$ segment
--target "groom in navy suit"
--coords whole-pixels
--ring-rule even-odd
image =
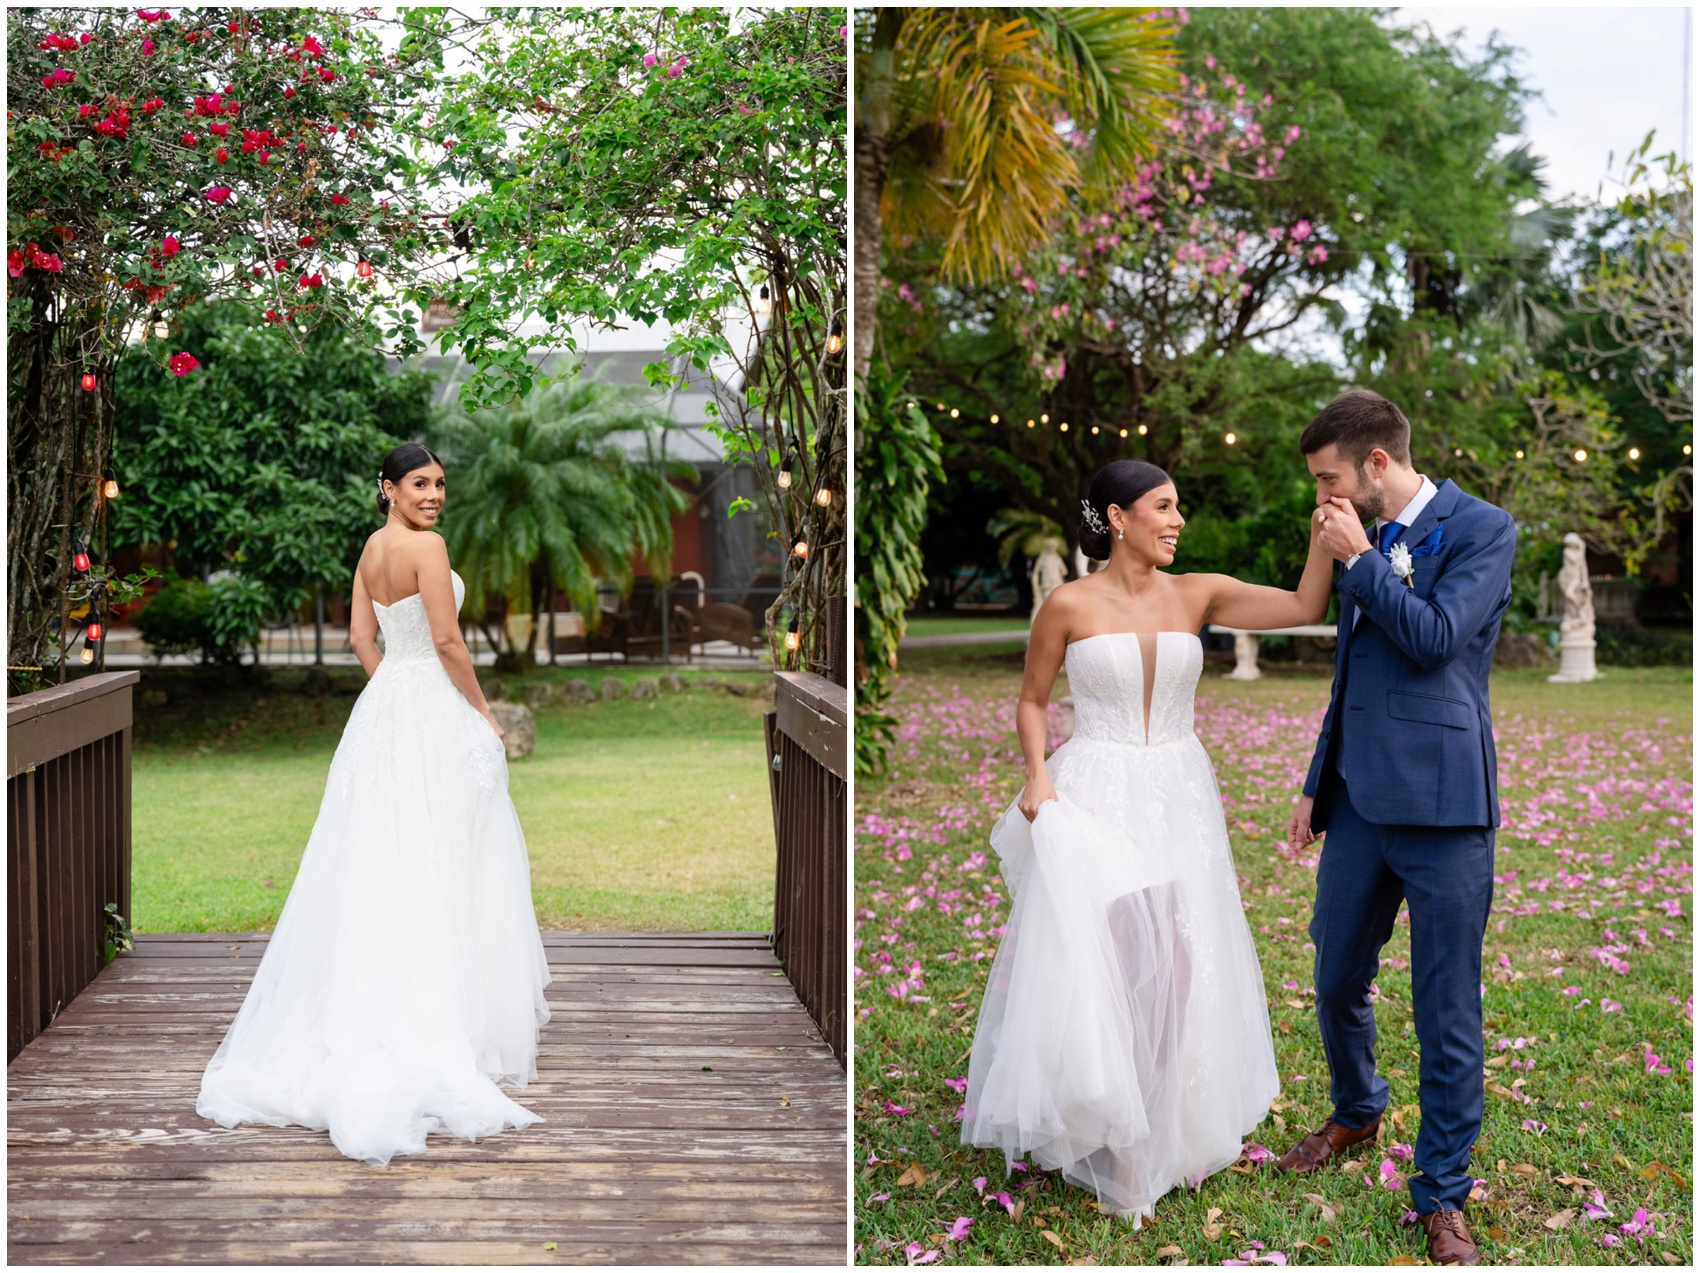
[[[1324,833],[1312,923],[1317,1019],[1331,1075],[1332,1115],[1279,1161],[1280,1171],[1311,1172],[1351,1146],[1376,1137],[1390,1091],[1375,1065],[1376,1028],[1369,992],[1402,902],[1409,903],[1413,1010],[1420,1053],[1420,1126],[1409,1189],[1435,1263],[1477,1264],[1479,1255],[1461,1214],[1473,1184],[1470,1154],[1481,1124],[1483,1093],[1481,950],[1492,897],[1494,831],[1500,820],[1488,683],[1502,614],[1509,601],[1516,528],[1507,512],[1412,469],[1409,422],[1395,405],[1371,391],[1343,392],[1308,425],[1299,442],[1317,484],[1319,540],[1340,564],[1338,645],[1332,694],[1307,779],[1287,829],[1296,848]],[[1374,541],[1361,523],[1374,518]]]

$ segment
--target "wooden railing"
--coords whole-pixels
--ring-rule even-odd
[[[10,699],[7,704],[8,821],[8,1062],[93,979],[102,966],[109,922],[107,906],[126,919],[130,914],[132,688],[140,673],[131,671],[90,675],[64,685]]]
[[[847,1058],[847,951],[848,929],[846,881],[848,824],[849,704],[847,689],[831,680],[808,672],[777,672],[775,711],[767,717],[770,776],[778,853],[773,938],[774,950],[792,985],[842,1065]]]

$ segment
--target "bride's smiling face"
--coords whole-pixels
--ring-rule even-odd
[[[1166,483],[1147,492],[1126,508],[1112,506],[1108,511],[1112,538],[1112,550],[1130,551],[1138,558],[1157,566],[1167,566],[1174,561],[1179,533],[1186,523],[1179,511],[1177,490],[1172,483]]]
[[[446,494],[445,474],[440,465],[433,463],[406,473],[399,482],[386,483],[386,495],[392,500],[390,514],[417,529],[433,527],[440,513]]]

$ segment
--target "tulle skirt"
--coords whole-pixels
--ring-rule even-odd
[[[1262,976],[1242,907],[1214,774],[1203,747],[1191,736],[1169,744],[1131,745],[1076,737],[1058,749],[1047,765],[1059,798],[1042,806],[1031,824],[1014,805],[998,821],[991,835],[1012,900],[1006,932],[989,974],[970,1062],[962,1140],[1061,1175],[1097,1195],[1102,1210],[1140,1220],[1171,1187],[1195,1183],[1234,1162],[1279,1091]]]
[[[436,1130],[471,1139],[541,1121],[499,1089],[536,1078],[537,1029],[550,1015],[543,995],[550,976],[531,900],[526,844],[508,793],[506,761],[500,741],[433,658],[383,661],[356,704],[333,760],[322,804],[288,899],[244,1003],[203,1076],[197,1112],[229,1128],[247,1122],[325,1130],[342,1154],[375,1164],[424,1151],[427,1134]]]

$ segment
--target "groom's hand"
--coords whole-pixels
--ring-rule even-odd
[[[1322,505],[1318,541],[1324,550],[1335,560],[1343,562],[1354,555],[1370,552],[1371,545],[1364,531],[1359,517],[1350,501],[1337,497],[1331,497],[1326,505]]]
[[[1289,848],[1295,852],[1307,846],[1317,838],[1311,830],[1311,820],[1314,803],[1314,797],[1302,795],[1296,801],[1287,827]]]

